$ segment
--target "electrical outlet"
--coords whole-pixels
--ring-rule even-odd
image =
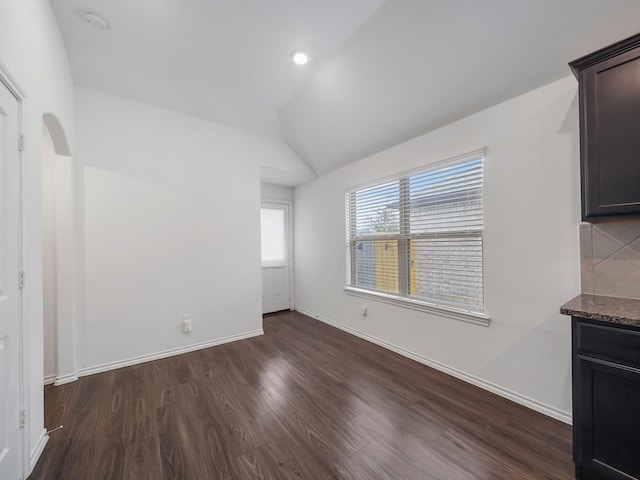
[[[190,333],[192,330],[192,320],[191,315],[184,315],[183,318],[183,329],[184,333]]]

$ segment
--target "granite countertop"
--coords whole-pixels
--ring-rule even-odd
[[[583,294],[576,297],[561,307],[560,313],[567,315],[574,316],[608,323],[640,327],[640,300],[596,295]]]

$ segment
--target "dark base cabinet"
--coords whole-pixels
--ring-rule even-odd
[[[574,459],[577,479],[592,480],[619,480],[640,479],[640,328],[634,327],[607,325],[573,316],[572,324],[573,338],[573,405]]]

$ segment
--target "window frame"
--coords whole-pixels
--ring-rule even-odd
[[[485,311],[484,290],[485,269],[484,254],[484,202],[482,206],[483,225],[481,230],[461,232],[459,236],[482,236],[482,262],[483,309],[460,307],[400,293],[396,294],[385,291],[355,285],[356,265],[356,255],[351,253],[355,251],[357,242],[367,240],[368,236],[356,235],[356,224],[355,205],[350,196],[359,191],[397,181],[398,185],[400,202],[409,197],[410,177],[480,158],[483,159],[483,176],[486,156],[485,148],[436,162],[414,169],[345,189],[345,226],[347,257],[345,276],[347,283],[343,289],[346,294],[369,299],[484,326],[489,326],[491,318]],[[399,224],[398,233],[372,235],[370,239],[398,241],[398,292],[409,292],[410,275],[408,262],[399,261],[403,258],[408,258],[408,249],[412,239],[442,237],[443,233],[410,233],[409,227],[410,223],[410,212],[403,210],[399,215]],[[484,178],[482,184],[484,194]],[[402,269],[403,265],[407,270]]]

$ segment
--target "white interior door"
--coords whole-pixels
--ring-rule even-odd
[[[262,262],[262,314],[290,309],[290,279],[289,224],[289,204],[262,203],[261,212],[261,240]]]
[[[20,171],[18,145],[18,101],[0,81],[0,478],[4,480],[18,480],[21,476],[21,464],[20,393],[20,346],[21,302],[19,282],[20,262]]]

